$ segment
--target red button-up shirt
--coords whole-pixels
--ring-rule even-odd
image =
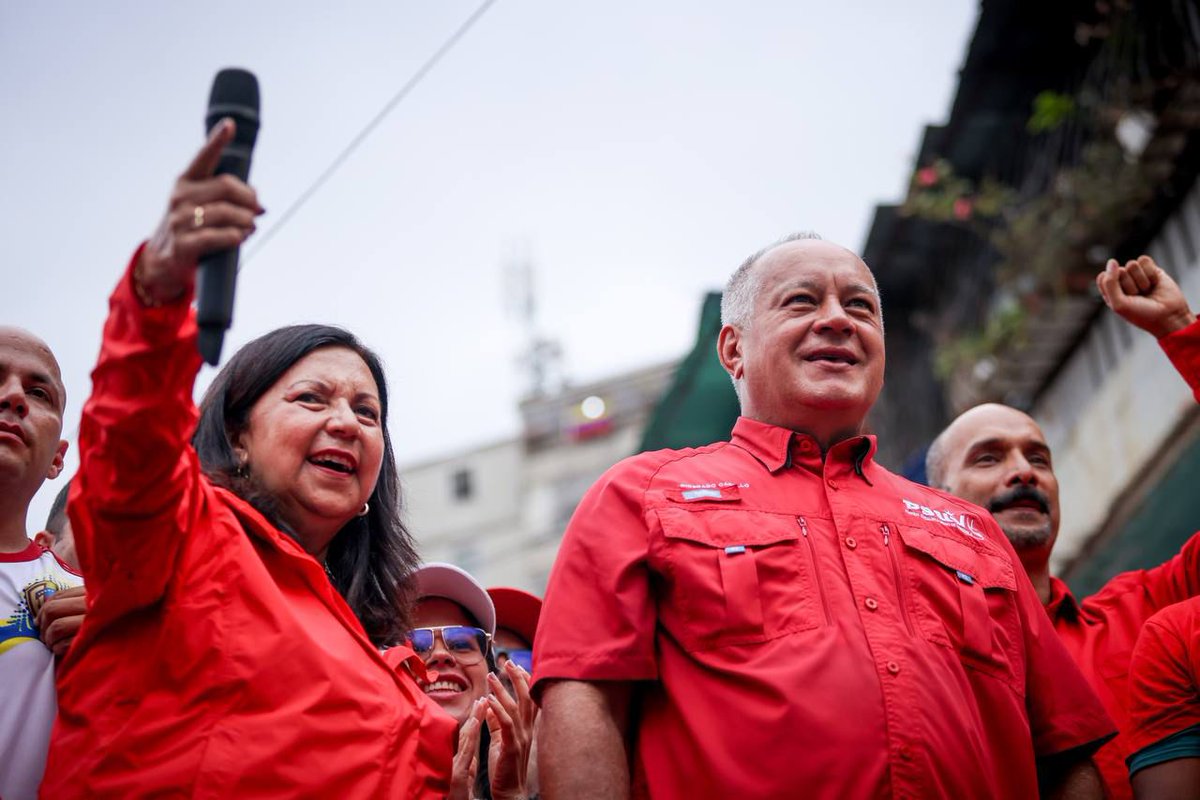
[[[812,438],[742,418],[730,441],[698,449],[641,454],[616,465],[589,491],[572,519],[550,578],[534,653],[536,691],[549,679],[645,681],[637,714],[634,795],[653,798],[807,797],[1033,797],[1037,795],[1036,758],[1102,741],[1114,727],[1058,640],[1008,541],[985,512],[969,503],[902,479],[873,462],[874,438],[860,437],[837,444],[824,459]]]
[[[410,651],[396,647],[386,662],[317,562],[240,498],[208,482],[189,443],[197,416],[191,392],[198,367],[195,315],[184,302],[161,308],[143,308],[134,296],[128,272],[115,292],[80,431],[81,467],[72,487],[69,511],[88,589],[89,614],[59,673],[59,710],[41,795],[48,798],[168,796],[202,798],[435,798],[447,793],[456,723],[426,697],[402,663]]]
[[[1156,613],[1145,625],[1133,652],[1130,673],[1130,726],[1126,738],[1130,752],[1134,753],[1163,739],[1200,723],[1200,598],[1193,598]]]
[[[1159,610],[1200,593],[1200,535],[1195,535],[1185,544],[1178,555],[1159,567],[1124,573],[1109,581],[1099,592],[1079,603],[1061,580],[1051,577],[1051,596],[1046,609],[1066,647],[1098,694],[1122,733],[1096,752],[1095,760],[1114,800],[1132,800],[1133,795],[1125,759],[1133,752],[1125,734],[1130,725],[1128,676],[1131,653],[1145,622]],[[1200,401],[1200,320],[1159,340],[1160,346]]]

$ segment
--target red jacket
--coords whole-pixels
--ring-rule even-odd
[[[407,671],[390,668],[315,560],[238,497],[208,482],[189,443],[197,417],[191,391],[199,367],[194,316],[186,303],[146,309],[134,297],[128,273],[113,294],[91,396],[84,408],[79,440],[81,466],[72,488],[69,511],[88,588],[89,616],[60,673],[60,716],[53,733],[43,798],[162,796],[225,798],[245,797],[420,798],[444,796],[448,787],[455,723],[428,700]]]
[[[1131,754],[1128,677],[1131,653],[1145,622],[1160,609],[1200,594],[1200,533],[1186,542],[1178,555],[1156,568],[1123,573],[1109,581],[1099,592],[1079,603],[1061,580],[1051,577],[1051,598],[1046,608],[1063,642],[1100,697],[1121,733],[1097,752],[1095,760],[1115,800],[1132,800],[1132,795],[1125,759]],[[1161,346],[1200,402],[1200,320],[1159,340]]]

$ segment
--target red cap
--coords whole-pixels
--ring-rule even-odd
[[[505,587],[494,587],[487,590],[495,607],[497,627],[506,628],[521,636],[532,646],[543,601],[535,595],[520,589]]]

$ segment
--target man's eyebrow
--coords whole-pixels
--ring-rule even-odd
[[[971,442],[965,451],[966,456],[982,450],[995,449],[1004,447],[1006,442],[1003,438],[995,437]]]
[[[60,396],[65,394],[65,388],[62,383],[60,378],[55,377],[50,372],[36,371],[29,372],[29,378],[37,383],[49,386],[55,390],[56,395]]]
[[[874,297],[878,298],[879,294],[875,288],[867,284],[855,283],[847,286],[847,289],[853,292],[857,292],[869,294]]]
[[[813,291],[819,290],[823,288],[821,284],[811,279],[805,278],[798,278],[786,281],[780,285],[779,290],[783,292],[791,291],[800,288],[807,289]]]
[[[57,386],[58,381],[53,376],[45,372],[35,371],[30,373],[30,378],[37,382],[49,384]]]
[[[969,455],[982,450],[1002,448],[1008,445],[1008,440],[1001,437],[992,437],[970,443],[965,452]],[[1022,446],[1027,447],[1031,446],[1035,449],[1049,453],[1050,451],[1049,445],[1043,441],[1037,440],[1030,443],[1026,443]]]

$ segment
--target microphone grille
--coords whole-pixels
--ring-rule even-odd
[[[255,75],[247,70],[239,68],[225,68],[217,73],[212,86],[209,104],[206,114],[206,130],[211,130],[222,118],[232,117],[237,125],[235,142],[252,148],[256,138],[259,126],[259,87]]]
[[[260,103],[258,82],[254,74],[247,70],[239,68],[225,68],[218,72],[213,82],[210,97],[210,105],[237,105],[249,107],[257,112]]]

